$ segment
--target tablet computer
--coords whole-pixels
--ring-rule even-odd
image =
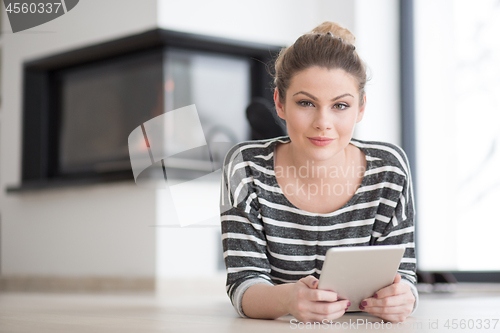
[[[338,295],[338,299],[347,299],[352,303],[346,312],[356,311],[360,311],[359,306],[361,301],[368,297],[372,296],[379,290],[392,284],[397,273],[403,255],[405,251],[405,245],[379,245],[377,246],[341,247],[331,248],[327,251],[321,273],[318,285],[318,289],[335,291]]]

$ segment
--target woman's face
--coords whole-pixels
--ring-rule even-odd
[[[279,117],[286,120],[288,133],[295,149],[303,154],[305,158],[321,161],[325,161],[333,157],[346,148],[352,137],[355,125],[362,119],[366,102],[360,108],[359,101],[359,94],[356,81],[342,69],[328,69],[317,67],[311,67],[298,73],[292,78],[290,86],[287,91],[285,103],[279,100],[276,88],[274,98]]]

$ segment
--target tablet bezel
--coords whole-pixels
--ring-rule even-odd
[[[359,306],[362,300],[372,296],[379,290],[392,284],[396,275],[406,248],[404,245],[376,245],[372,246],[338,247],[331,248],[327,251],[321,273],[318,285],[318,289],[331,290],[337,293],[339,299],[347,299],[352,303],[346,312],[360,311]]]

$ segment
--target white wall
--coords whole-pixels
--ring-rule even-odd
[[[0,211],[2,216],[1,263],[2,275],[22,274],[27,275],[154,277],[155,271],[155,246],[154,230],[147,225],[155,224],[155,192],[141,190],[131,183],[82,187],[17,194],[6,194],[6,187],[20,185],[21,159],[21,116],[22,63],[28,60],[150,29],[156,26],[156,1],[117,0],[113,1],[83,0],[71,11],[57,19],[29,30],[12,34],[7,17],[3,21],[2,52],[2,92],[0,140],[1,145],[0,172]]]
[[[264,0],[244,1],[218,0],[205,1],[195,0],[176,1],[168,0],[158,0],[158,22],[160,27],[170,29],[234,39],[281,45],[289,44],[302,34],[312,29],[317,23],[318,0],[276,0],[268,1]]]
[[[355,25],[354,32],[356,36],[356,44],[357,50],[363,60],[368,64],[370,79],[366,86],[367,104],[363,120],[356,127],[355,137],[364,140],[374,140],[390,142],[401,146],[402,141],[401,136],[400,77],[399,62],[399,0],[355,0]]]
[[[355,9],[356,1],[338,1],[322,0],[318,1],[318,5],[316,11],[316,21],[318,24],[327,21],[333,21],[338,23],[349,30],[354,34],[356,34],[355,19]],[[309,30],[313,29],[311,27]]]
[[[137,188],[134,184],[124,183],[117,183],[107,186],[91,186],[9,195],[5,198],[2,208],[2,275],[64,276],[121,277],[154,277],[155,267],[155,230],[150,225],[154,224],[155,200],[150,190]]]

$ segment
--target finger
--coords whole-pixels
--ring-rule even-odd
[[[338,294],[333,291],[326,290],[312,289],[314,290],[309,290],[309,292],[307,295],[307,299],[310,301],[314,301],[319,302],[323,301],[324,302],[334,302],[338,300]]]
[[[375,293],[373,297],[377,299],[385,298],[388,297],[396,295],[403,294],[409,291],[410,291],[410,289],[409,285],[402,283],[395,283],[381,289]]]
[[[346,310],[342,310],[337,312],[328,314],[327,315],[323,314],[310,313],[305,316],[303,320],[299,320],[306,323],[311,322],[322,322],[326,319],[328,321],[337,319],[344,315],[345,311]]]
[[[403,313],[391,313],[389,314],[387,313],[369,312],[369,314],[376,316],[383,319],[387,321],[394,322],[404,322],[408,316],[407,314]]]
[[[397,314],[406,314],[408,315],[411,311],[411,310],[406,304],[404,305],[395,306],[381,307],[375,307],[365,308],[364,312],[367,312],[371,314],[384,314],[388,315]]]
[[[403,315],[407,316],[411,313],[411,309],[405,306],[400,306],[398,307],[377,308],[371,308],[370,311],[365,311],[373,315],[380,316]]]
[[[398,272],[396,275],[393,283],[399,283],[401,280],[401,276]]]
[[[402,308],[400,306],[396,306],[394,307],[373,307],[365,308],[363,311],[367,312],[371,314],[384,315],[391,315],[395,314],[402,313],[404,312]]]
[[[388,307],[375,307],[367,308],[365,311],[370,314],[392,322],[404,322],[411,312],[411,308],[408,308],[406,304],[402,306]]]
[[[321,321],[326,319],[329,320],[333,320],[339,318],[345,314],[346,309],[345,308],[337,311],[325,314],[321,313],[316,313],[312,312],[309,314],[309,318],[314,319],[314,321]]]
[[[381,298],[368,298],[364,300],[360,303],[361,306],[365,308],[378,307],[385,307],[400,306],[408,304],[410,300],[407,294],[401,294],[399,295],[394,295],[389,297]]]
[[[341,300],[343,301],[327,302],[313,302],[310,307],[310,310],[312,313],[321,314],[325,315],[342,311],[346,311],[349,306],[350,306],[350,302],[347,300]]]
[[[304,278],[300,279],[305,285],[312,289],[317,289],[318,283],[319,280],[315,277],[311,275],[309,275]]]

